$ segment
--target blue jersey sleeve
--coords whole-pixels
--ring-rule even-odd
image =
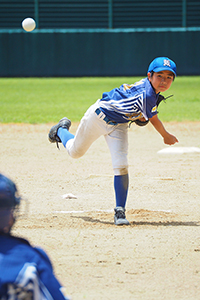
[[[146,112],[148,119],[153,117],[156,113],[157,115],[157,107],[156,103],[158,96],[155,92],[151,84],[147,78],[145,82],[146,98]]]
[[[157,114],[157,107],[156,103],[153,102],[153,103],[149,101],[147,101],[146,110],[147,115],[148,119],[152,118],[153,116]]]

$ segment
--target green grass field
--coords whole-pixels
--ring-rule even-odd
[[[133,83],[143,77],[107,77],[97,78],[92,78],[0,78],[0,123],[43,123],[56,122],[63,117],[66,116],[74,122],[79,121],[88,107],[101,97],[102,93],[120,85],[124,83]],[[191,76],[189,77],[180,77],[176,78],[171,87],[164,95],[167,96],[173,94],[174,96],[159,106],[159,118],[163,121],[200,121],[200,102],[199,98],[200,76]]]

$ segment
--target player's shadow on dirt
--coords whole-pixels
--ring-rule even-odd
[[[200,226],[200,224],[199,222],[189,221],[133,221],[131,222],[130,220],[130,225],[133,226]],[[109,225],[114,225],[114,222],[107,221],[87,216],[70,216],[73,218],[81,219],[86,222],[95,223],[97,223]]]
[[[113,225],[113,222],[105,221],[98,219],[87,216],[70,216],[73,218],[81,219],[85,221],[86,222],[94,223],[98,223],[110,225]]]
[[[138,222],[134,221],[129,223],[132,225],[143,226],[148,226],[146,225],[153,226],[200,226],[199,222],[187,221],[188,222],[176,221],[170,221],[164,222],[160,221],[156,222],[146,221],[140,221]]]

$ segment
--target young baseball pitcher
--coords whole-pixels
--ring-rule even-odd
[[[62,143],[71,157],[76,158],[83,156],[94,141],[103,134],[107,143],[111,154],[114,173],[114,186],[116,202],[114,221],[115,225],[128,225],[129,223],[125,215],[125,209],[129,184],[127,155],[128,153],[128,139],[127,135],[129,122],[134,122],[140,126],[146,125],[150,121],[163,138],[165,144],[172,145],[178,142],[177,138],[166,130],[164,126],[157,116],[157,106],[164,97],[160,93],[169,89],[176,75],[176,64],[170,59],[166,57],[157,57],[150,63],[147,73],[147,77],[133,84],[122,84],[119,88],[115,88],[108,92],[104,92],[101,98],[87,110],[80,123],[75,136],[69,132],[71,121],[65,117],[59,121],[59,123],[50,129],[48,137],[51,143]]]

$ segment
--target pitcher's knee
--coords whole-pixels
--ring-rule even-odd
[[[85,153],[84,148],[82,147],[77,147],[75,143],[74,144],[74,139],[69,140],[66,144],[66,149],[70,157],[71,156],[72,158],[76,158],[74,159],[82,157]]]
[[[68,150],[67,148],[68,153],[70,156],[71,157],[75,159],[77,159],[83,156],[84,154],[84,153],[80,151],[81,152],[75,151],[70,150],[72,149]]]
[[[112,169],[114,170],[114,175],[118,176],[123,175],[129,174],[128,173],[128,166],[126,167],[120,168],[116,168]]]

